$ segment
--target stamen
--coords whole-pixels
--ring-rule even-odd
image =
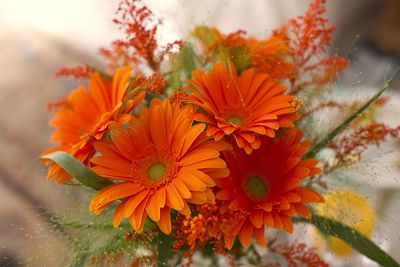
[[[267,195],[269,191],[269,187],[268,186],[263,178],[257,175],[252,175],[247,178],[247,179],[244,184],[246,192],[250,197],[257,199],[263,198]]]
[[[228,118],[228,122],[232,124],[237,126],[241,126],[243,121],[242,118],[241,118],[237,116],[232,116]]]
[[[150,166],[147,171],[148,175],[148,176],[151,180],[156,181],[160,180],[165,174],[166,167],[165,164],[164,164],[160,162],[157,162],[151,165]]]

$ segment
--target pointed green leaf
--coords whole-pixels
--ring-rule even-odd
[[[381,89],[369,100],[357,110],[352,114],[343,122],[339,125],[333,130],[324,138],[319,142],[314,145],[310,150],[304,157],[305,158],[312,158],[339,134],[355,119],[363,112],[376,100],[382,95],[382,93],[389,89],[391,85],[392,80],[388,80],[382,84]]]
[[[52,153],[45,155],[40,158],[45,159],[50,159],[56,163],[75,178],[77,180],[84,185],[91,188],[95,190],[100,190],[109,185],[113,183],[112,182],[103,178],[79,161],[67,153],[62,151],[57,151]]]
[[[361,233],[354,229],[346,225],[339,222],[319,215],[313,214],[312,218],[308,219],[300,217],[293,218],[293,222],[303,222],[312,224],[318,228],[323,234],[333,236],[339,238],[364,255],[370,259],[383,266],[388,267],[400,267],[399,263],[398,263],[388,254],[367,237]]]

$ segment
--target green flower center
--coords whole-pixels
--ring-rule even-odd
[[[237,126],[241,126],[243,122],[242,118],[241,118],[237,116],[231,116],[228,118],[228,122],[232,124]]]
[[[165,174],[166,168],[165,164],[164,164],[160,162],[157,162],[151,165],[150,166],[147,171],[148,175],[148,176],[151,180],[156,181],[160,180]]]
[[[263,178],[257,175],[252,175],[247,178],[247,179],[244,184],[246,191],[250,197],[257,199],[263,198],[267,195],[269,191],[269,187],[268,186]]]

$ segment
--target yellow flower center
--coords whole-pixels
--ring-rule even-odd
[[[227,117],[229,118],[227,119],[229,123],[230,123],[237,126],[241,126],[243,122],[242,118],[241,118],[237,116],[229,116],[231,117]]]
[[[156,162],[151,165],[150,166],[147,171],[148,176],[151,180],[156,181],[160,180],[165,174],[166,168],[165,164],[164,164],[160,162]]]
[[[263,178],[257,175],[252,175],[247,178],[247,179],[244,184],[247,194],[251,197],[255,199],[259,199],[263,198],[267,195],[269,191],[269,187],[268,186]]]

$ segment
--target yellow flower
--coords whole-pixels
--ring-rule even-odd
[[[332,219],[334,219],[348,226],[352,227],[363,234],[369,237],[372,233],[374,228],[376,215],[373,207],[365,197],[355,191],[348,189],[338,189],[324,196],[325,202],[317,205],[316,210],[319,215]],[[328,237],[327,240],[329,250],[338,256],[347,256],[352,252],[352,248],[343,241],[335,237]],[[317,246],[320,246],[319,242],[321,238],[316,237],[317,242]]]

